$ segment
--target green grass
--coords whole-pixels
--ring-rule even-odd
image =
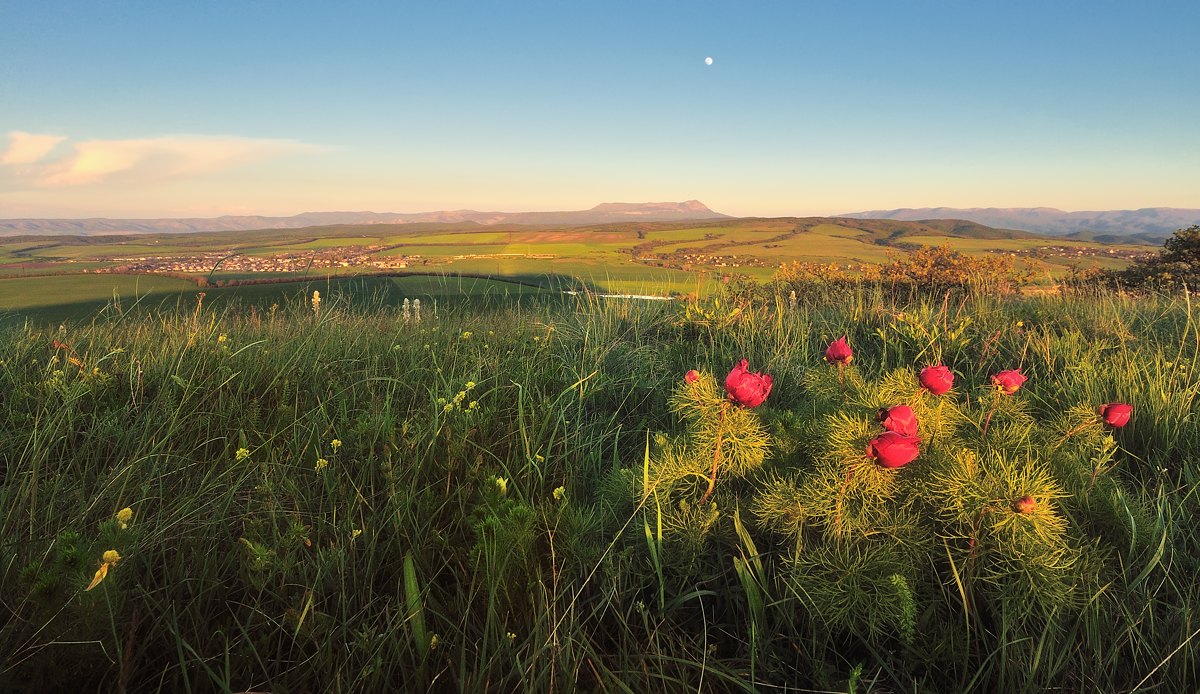
[[[1200,527],[1200,427],[1200,312],[1183,300],[1116,297],[944,300],[895,305],[869,288],[787,309],[786,300],[746,307],[737,321],[706,298],[712,321],[673,305],[518,295],[499,302],[450,300],[450,292],[478,293],[485,281],[416,277],[312,283],[271,308],[246,295],[212,291],[200,307],[193,292],[163,311],[110,307],[84,323],[0,328],[0,690],[320,691],[792,690],[969,691],[1193,691],[1200,680]],[[821,561],[842,561],[821,546],[819,524],[804,529],[809,554],[753,513],[774,481],[813,470],[830,439],[824,413],[858,413],[856,383],[873,385],[939,357],[960,372],[954,405],[981,418],[970,388],[998,369],[1021,365],[1032,379],[995,419],[995,438],[1029,416],[1033,435],[1054,437],[1069,408],[1120,399],[1135,404],[1134,421],[1115,435],[1119,450],[1093,493],[1080,489],[1062,503],[1072,537],[1095,537],[1087,557],[1100,582],[1032,622],[1020,614],[1021,600],[990,603],[949,536],[907,580],[910,627],[861,622],[822,598]],[[771,452],[760,472],[718,479],[715,520],[686,515],[687,507],[666,486],[638,492],[689,433],[667,402],[689,368],[723,374],[741,357],[776,378],[767,404],[752,412],[771,432]],[[856,353],[847,388],[821,359],[827,342],[846,333]],[[422,321],[405,320],[390,292],[423,295]],[[917,513],[936,490],[904,489],[902,517]],[[123,557],[93,591],[83,592],[110,548]],[[810,584],[789,579],[795,552],[809,562]],[[896,479],[915,480],[935,448]],[[889,602],[874,602],[868,618],[886,621]],[[314,287],[323,293],[319,314],[305,302]],[[894,554],[898,539],[883,537],[878,556]],[[126,506],[135,514],[125,530],[114,518]],[[1049,455],[1049,445],[1026,448],[1033,461]],[[978,445],[979,433],[960,429],[963,445]]]

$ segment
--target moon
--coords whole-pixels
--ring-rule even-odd
[[[706,57],[704,61],[706,65],[711,66],[713,63],[713,59],[710,55],[710,57]]]

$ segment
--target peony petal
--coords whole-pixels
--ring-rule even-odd
[[[96,572],[91,582],[84,590],[84,592],[90,591],[102,582],[106,577],[110,565],[107,563],[102,563],[98,570]]]

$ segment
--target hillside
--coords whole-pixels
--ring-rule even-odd
[[[1089,211],[1067,212],[1053,208],[937,208],[907,208],[849,213],[840,217],[915,221],[955,219],[968,220],[992,227],[1022,230],[1052,235],[1070,236],[1084,240],[1096,240],[1127,243],[1159,243],[1176,230],[1200,222],[1200,209],[1166,208],[1146,208],[1135,210]]]
[[[472,210],[440,211],[417,213],[333,212],[310,212],[288,217],[248,216],[228,216],[204,218],[114,219],[100,218],[78,219],[0,219],[0,236],[23,235],[55,235],[68,234],[87,235],[125,233],[175,233],[300,228],[323,225],[355,224],[472,223],[487,225],[506,223],[536,225],[555,225],[574,226],[629,221],[664,221],[724,218],[728,216],[713,211],[699,201],[689,200],[682,202],[623,203],[602,203],[588,210],[531,212],[483,212]]]
[[[201,284],[223,286],[301,282],[330,277],[389,275],[401,284],[415,277],[476,278],[556,288],[570,285],[606,292],[659,295],[694,292],[699,282],[716,282],[738,274],[765,281],[783,264],[797,261],[837,266],[858,273],[864,265],[882,264],[924,246],[946,246],[970,256],[1008,255],[1042,282],[1052,282],[1080,267],[1120,269],[1150,248],[1144,245],[1105,244],[994,228],[963,220],[906,221],[815,217],[811,218],[759,218],[676,221],[631,221],[583,226],[458,223],[338,224],[291,229],[143,234],[9,236],[0,240],[0,312],[52,311],[57,316],[79,316],[114,297],[156,292],[160,301]],[[279,296],[288,290],[286,283],[254,290],[256,296]]]

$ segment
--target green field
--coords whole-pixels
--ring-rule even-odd
[[[601,291],[644,294],[688,293],[707,288],[720,276],[742,274],[758,280],[768,279],[780,264],[796,261],[839,264],[854,271],[862,264],[881,264],[904,255],[910,245],[947,245],[964,253],[978,255],[1034,249],[1051,245],[1087,250],[1089,254],[1020,259],[1019,266],[1030,270],[1036,282],[1050,286],[1074,267],[1120,268],[1130,261],[1106,253],[1110,249],[1119,254],[1150,247],[1113,246],[1043,238],[964,223],[806,218],[721,220],[712,222],[618,224],[576,228],[427,224],[405,225],[340,225],[291,230],[98,237],[49,237],[0,243],[0,289],[0,310],[13,316],[43,314],[53,320],[85,314],[110,300],[115,292],[125,297],[141,296],[146,301],[172,300],[191,291],[181,280],[108,278],[80,274],[84,271],[134,265],[139,272],[170,271],[171,258],[210,254],[205,266],[233,252],[216,271],[193,272],[194,278],[222,282],[291,277],[302,282],[375,273],[374,263],[415,256],[406,271],[483,275],[557,286],[571,280]],[[284,254],[298,254],[300,263],[311,263],[307,271],[258,273],[238,264],[249,258],[265,262]],[[249,291],[256,301],[295,293],[296,287],[275,286]],[[346,267],[323,267],[351,255],[354,263]],[[697,262],[698,254],[718,259]]]
[[[347,306],[359,309],[380,305],[399,305],[404,298],[447,301],[455,303],[513,299],[531,296],[558,296],[551,289],[511,281],[449,275],[417,275],[402,277],[313,277],[289,283],[199,288],[191,282],[172,278],[102,274],[8,279],[0,278],[0,328],[30,320],[37,324],[75,323],[90,320],[100,311],[119,314],[131,311],[138,314],[160,310],[195,306],[198,294],[205,293],[205,303],[219,307],[232,303],[264,310],[275,304],[300,302],[317,290]]]
[[[83,320],[0,327],[0,691],[675,691],[1188,692],[1200,681],[1200,517],[1198,308],[1184,299],[1114,295],[897,301],[868,286],[799,301],[709,296],[695,304],[570,297],[488,280],[428,277],[366,278],[210,290],[200,306],[195,289],[147,278],[95,277],[55,290],[102,301],[117,287],[121,300]],[[900,467],[885,468],[879,409],[907,403],[916,417],[918,456]],[[743,358],[774,380],[761,406],[736,405],[726,394],[726,374]],[[920,386],[918,370],[939,362],[954,370],[953,389],[939,396]],[[844,334],[855,354],[841,369],[822,358],[831,340]],[[992,374],[1018,368],[1029,380],[1009,395],[988,384]],[[1133,406],[1128,423],[1107,424],[1097,408],[1115,401]],[[397,307],[403,297],[422,298],[421,321]]]

